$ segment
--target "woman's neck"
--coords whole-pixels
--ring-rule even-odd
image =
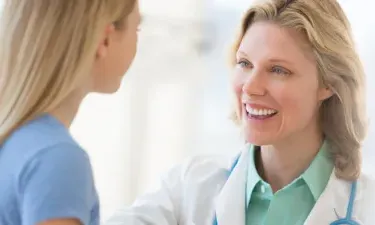
[[[290,183],[304,172],[308,168],[318,152],[323,142],[323,136],[318,132],[313,132],[315,135],[298,135],[298,137],[294,137],[289,141],[270,146],[262,146],[260,153],[256,157],[256,161],[258,172],[262,178],[270,184],[274,192],[278,191]]]
[[[50,114],[63,124],[66,128],[70,128],[70,127],[76,116],[78,112],[80,106],[83,99],[86,95],[81,92],[75,92],[70,96],[56,108],[52,111],[51,110]]]

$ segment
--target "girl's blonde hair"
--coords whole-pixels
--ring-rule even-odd
[[[85,82],[90,74],[90,70],[95,57],[97,46],[107,24],[113,23],[117,29],[122,29],[126,24],[126,18],[132,11],[136,3],[136,0],[16,0],[4,0],[0,23],[0,146],[11,132],[21,125],[35,117],[52,110],[77,88]]]
[[[283,27],[292,28],[302,33],[310,45],[316,61],[321,84],[330,88],[334,92],[333,96],[322,103],[320,110],[321,125],[325,136],[330,145],[331,154],[334,160],[336,176],[346,180],[354,180],[359,176],[361,169],[361,147],[367,131],[367,120],[365,104],[365,74],[359,57],[356,51],[349,22],[339,3],[335,0],[262,0],[255,4],[246,12],[242,22],[240,33],[235,43],[231,57],[231,63],[234,67],[236,60],[235,56],[244,35],[250,26],[257,21],[269,21]],[[238,113],[234,113],[236,122],[240,123]]]

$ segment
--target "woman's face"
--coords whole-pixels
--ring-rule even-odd
[[[125,22],[125,29],[115,29],[113,25],[108,26],[104,32],[103,39],[99,45],[97,53],[97,58],[94,66],[93,85],[92,91],[104,93],[111,93],[117,91],[120,86],[122,79],[132,63],[136,54],[138,35],[138,29],[141,19],[138,5],[138,1],[137,1],[132,12],[128,16]]]
[[[240,44],[236,57],[237,62],[233,79],[233,87],[235,91],[238,105],[238,114],[241,118],[246,139],[250,143],[257,145],[272,145],[289,140],[291,138],[297,138],[315,131],[317,127],[318,113],[320,102],[331,96],[331,92],[328,88],[320,87],[318,77],[317,67],[311,51],[305,42],[302,35],[296,31],[281,27],[275,24],[267,22],[257,22],[250,26]]]

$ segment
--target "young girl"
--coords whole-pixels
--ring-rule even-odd
[[[94,225],[99,224],[99,204],[88,156],[71,136],[68,130],[84,97],[90,92],[113,93],[119,88],[123,76],[131,64],[136,52],[137,31],[140,20],[137,0],[5,0],[0,21],[0,178],[0,225]]]

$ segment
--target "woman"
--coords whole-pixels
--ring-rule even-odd
[[[233,87],[237,104],[235,119],[241,125],[247,144],[239,156],[227,163],[223,163],[213,158],[196,158],[181,167],[173,169],[163,181],[159,191],[140,199],[130,208],[120,212],[109,220],[108,224],[116,224],[139,225],[143,224],[176,225],[190,224],[203,225],[217,224],[222,225],[244,224],[253,225],[278,225],[375,224],[375,181],[361,173],[361,150],[366,131],[366,124],[364,91],[365,75],[355,48],[348,20],[336,0],[297,0],[293,1],[277,0],[263,0],[252,6],[246,13],[231,59],[233,63]]]
[[[94,225],[99,224],[99,204],[89,160],[86,154],[71,136],[68,130],[84,97],[90,92],[113,93],[119,88],[123,75],[128,69],[135,55],[137,38],[137,31],[140,18],[137,0],[62,0],[58,1],[44,0],[6,0],[4,6],[1,20],[0,45],[0,209],[0,225]]]

